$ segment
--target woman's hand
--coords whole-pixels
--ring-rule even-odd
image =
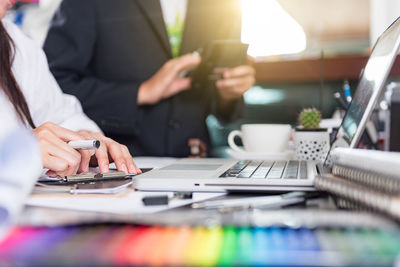
[[[58,176],[63,177],[73,175],[79,172],[84,172],[89,170],[89,163],[90,159],[94,153],[94,151],[86,150],[82,150],[78,151],[69,146],[66,142],[73,140],[80,140],[85,139],[81,135],[52,123],[47,122],[33,130],[35,135],[39,142],[43,167],[49,169],[47,175],[54,177]]]
[[[99,148],[95,152],[95,157],[92,157],[91,165],[98,165],[102,173],[105,173],[109,171],[109,163],[113,161],[117,167],[118,171],[123,171],[127,173],[136,174],[141,173],[141,170],[136,166],[128,149],[125,145],[122,145],[111,139],[106,137],[100,133],[95,133],[87,131],[79,131],[78,133],[87,139],[92,139],[99,140],[101,144]]]
[[[126,147],[99,133],[94,133],[86,131],[76,132],[66,129],[50,122],[46,122],[37,128],[33,130],[39,142],[43,167],[49,169],[47,175],[54,177],[57,176],[63,177],[76,174],[81,172],[85,172],[89,170],[89,163],[94,162],[99,163],[100,172],[104,173],[109,171],[109,158],[115,161],[117,170],[135,174],[141,173],[140,169],[136,167],[128,150]],[[101,145],[99,149],[95,151],[91,150],[75,150],[67,144],[68,141],[79,140],[84,140],[86,139],[95,139],[100,141]]]

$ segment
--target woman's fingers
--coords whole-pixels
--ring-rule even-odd
[[[109,153],[111,157],[114,161],[118,171],[123,171],[127,173],[134,174],[142,173],[141,172],[141,170],[135,165],[127,147],[118,143],[114,141],[110,140],[107,146],[109,150]]]
[[[108,173],[109,171],[109,160],[107,147],[106,140],[102,139],[99,139],[101,143],[100,147],[96,150],[95,155],[97,159],[98,165],[101,173]]]
[[[124,155],[121,148],[121,145],[113,141],[109,141],[107,145],[108,150],[111,157],[113,159],[118,171],[124,171],[125,173],[129,173],[127,165],[125,161]]]
[[[80,153],[68,145],[59,135],[64,132],[64,136],[69,136],[71,131],[58,126],[52,123],[46,123],[33,130],[39,141],[40,146],[42,153],[42,158],[43,166],[47,168],[55,173],[60,176],[75,175],[79,168],[81,161],[81,157]],[[81,139],[79,134],[74,133],[70,138]]]
[[[91,158],[95,153],[95,151],[93,150],[80,150],[81,158],[80,167],[79,165],[78,173],[84,172],[88,172],[89,170],[89,165]]]
[[[49,169],[49,170],[46,174],[50,177],[65,177],[67,176],[77,174],[75,173],[71,173],[68,168],[68,162],[58,157],[57,157],[49,155],[45,158],[47,158],[47,163],[46,163]]]
[[[49,155],[47,155],[43,163],[44,166],[50,170],[46,173],[51,177],[57,176],[60,174],[65,172],[65,171],[68,167],[68,162],[60,158]]]
[[[142,173],[140,169],[138,168],[134,162],[132,157],[130,153],[128,148],[124,145],[121,145],[122,152],[123,154],[123,158],[124,158],[130,174],[138,174]]]
[[[109,171],[109,163],[111,158],[115,163],[116,167],[118,171],[122,171],[133,174],[141,173],[141,171],[136,165],[133,160],[128,148],[124,145],[122,145],[109,138],[106,137],[100,133],[92,133],[83,131],[79,133],[87,137],[92,138],[99,140],[101,144],[99,149],[97,149],[95,154],[101,172],[104,173]]]
[[[100,141],[100,147],[96,150],[95,150],[94,154],[97,160],[97,163],[101,173],[108,173],[109,171],[109,164],[108,147],[107,143],[109,138],[106,138],[105,136],[100,133],[96,133],[85,131],[80,131],[79,134],[83,135],[85,138],[90,139],[95,139]],[[88,163],[89,164],[90,162],[90,157]]]
[[[81,159],[80,154],[75,150],[70,147],[64,142],[59,139],[51,133],[46,133],[45,137],[41,132],[37,136],[39,140],[39,144],[42,152],[42,161],[44,167],[54,171],[58,174],[60,173],[64,173],[67,175],[73,175],[77,173]],[[55,160],[55,158],[59,160]]]

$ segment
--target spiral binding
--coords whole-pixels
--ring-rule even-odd
[[[352,202],[357,203],[375,211],[379,211],[387,214],[399,220],[400,218],[400,211],[398,207],[400,206],[400,198],[392,195],[383,193],[383,192],[372,189],[364,185],[358,184],[340,177],[328,174],[323,176],[317,176],[315,180],[315,185],[317,189],[329,192],[339,197],[343,198]],[[342,202],[342,204],[350,204],[346,203]]]
[[[334,165],[332,171],[333,174],[367,186],[380,191],[392,194],[400,194],[400,179],[392,176],[387,175],[351,167],[335,164]]]

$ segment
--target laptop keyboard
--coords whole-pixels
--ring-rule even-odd
[[[237,178],[268,179],[307,179],[307,161],[298,161],[294,160],[286,161],[263,161],[245,160],[241,160],[221,175],[220,178]]]

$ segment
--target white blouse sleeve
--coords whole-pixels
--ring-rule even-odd
[[[41,103],[40,107],[36,106],[37,110],[33,115],[35,124],[38,125],[48,121],[55,123],[63,127],[76,131],[81,130],[100,131],[99,127],[83,113],[81,105],[77,98],[75,96],[64,94],[61,90],[53,76],[49,70],[47,60],[42,50],[38,50],[37,65],[37,80],[34,84],[34,87],[37,92],[34,97],[34,102]]]
[[[38,126],[46,122],[51,122],[74,131],[85,130],[97,132],[101,131],[97,125],[84,114],[80,103],[75,96],[64,94],[61,90],[49,69],[47,60],[43,51],[39,46],[26,36],[15,26],[10,23],[4,23],[7,29],[16,46],[15,57],[13,65],[13,72],[19,85],[25,96],[35,125]]]

